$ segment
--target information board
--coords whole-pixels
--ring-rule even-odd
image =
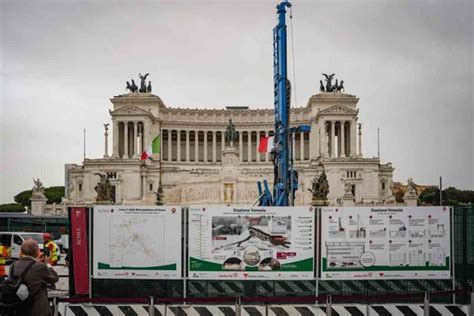
[[[112,205],[108,206],[95,206],[93,210],[93,278],[150,279],[175,279],[181,277],[181,208],[164,206],[133,206]]]
[[[450,209],[446,207],[328,207],[322,209],[321,222],[321,278],[325,280],[372,279],[446,279],[451,277],[450,269],[451,265],[450,256]]]
[[[312,279],[314,275],[314,230],[315,210],[310,207],[189,207],[189,278],[198,279]]]

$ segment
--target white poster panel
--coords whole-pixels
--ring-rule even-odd
[[[180,207],[162,206],[144,206],[109,205],[105,206],[95,206],[93,212],[93,278],[122,279],[176,279],[181,277],[181,217],[182,211]]]
[[[322,209],[321,224],[321,278],[325,280],[383,279],[450,279],[451,260],[450,255],[450,209],[446,207],[327,207]]]
[[[189,207],[189,278],[200,279],[312,279],[314,275],[314,232],[315,210],[310,207]]]

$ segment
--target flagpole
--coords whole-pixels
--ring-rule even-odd
[[[83,161],[85,161],[86,157],[86,130],[84,127],[83,132]]]
[[[159,164],[160,162],[159,171],[160,169],[159,183],[158,194],[160,195],[160,192],[163,192],[162,185],[162,151],[161,132],[159,136],[160,137],[159,156]],[[162,206],[164,204],[162,200],[163,197],[161,193],[161,196],[156,196],[158,197],[156,198],[160,200],[159,202],[161,203]]]
[[[379,128],[377,128],[377,144],[378,156],[377,154],[379,161],[380,159],[380,141]]]

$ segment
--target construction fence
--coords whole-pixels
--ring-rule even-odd
[[[201,302],[240,297],[252,301],[270,301],[275,298],[289,298],[294,302],[303,299],[307,303],[317,297],[325,298],[330,297],[340,303],[346,303],[371,304],[381,300],[388,303],[421,303],[425,293],[432,293],[430,300],[432,303],[449,304],[469,304],[474,280],[474,205],[454,207],[452,214],[453,246],[451,250],[454,257],[453,275],[455,279],[399,280],[321,280],[319,273],[313,280],[195,280],[186,278],[186,271],[183,272],[183,279],[171,280],[97,279],[91,278],[91,284],[92,293],[89,298],[95,299],[108,298],[146,298],[153,297],[172,300],[196,300]],[[73,269],[70,268],[70,297],[78,297],[74,291],[74,282]],[[184,248],[182,261],[187,260],[187,241],[184,236],[182,242]],[[182,229],[187,231],[187,225],[183,215]]]

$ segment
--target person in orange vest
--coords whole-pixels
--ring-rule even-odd
[[[49,233],[44,233],[43,236],[43,240],[45,259],[48,261],[46,262],[52,265],[52,267],[56,265],[59,259],[59,248],[56,243],[54,243],[53,239]]]
[[[9,247],[4,245],[0,241],[0,280],[6,277],[6,271],[5,266],[10,256],[9,251]]]

